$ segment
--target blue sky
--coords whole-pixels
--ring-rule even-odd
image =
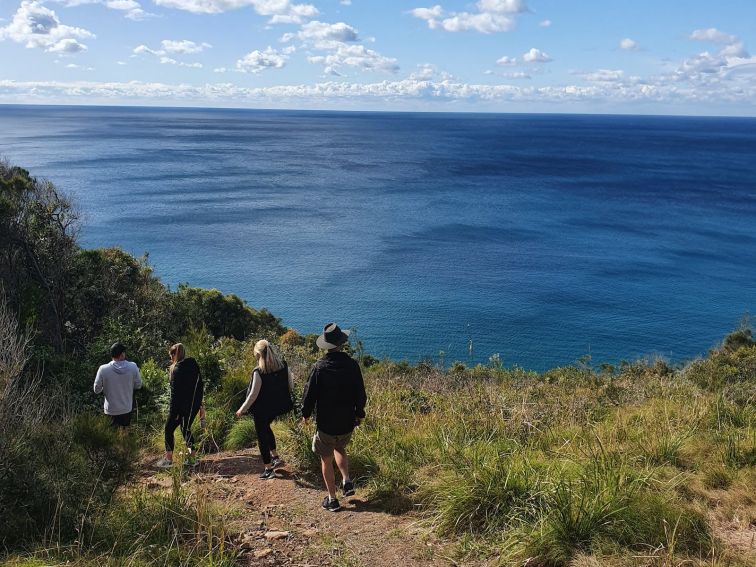
[[[139,105],[390,110],[756,115],[756,44],[756,1],[732,0],[715,3],[708,0],[496,0],[428,2],[405,0],[0,0],[0,103],[133,104]]]

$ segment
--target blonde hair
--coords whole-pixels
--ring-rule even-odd
[[[185,358],[185,346],[181,343],[176,343],[169,348],[169,354],[172,360],[172,363],[168,369],[172,372],[177,363],[181,361]]]
[[[254,353],[257,359],[261,373],[266,374],[274,373],[283,368],[283,364],[271,345],[267,340],[259,340],[254,347]]]

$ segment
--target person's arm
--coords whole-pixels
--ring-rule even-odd
[[[140,371],[138,366],[135,365],[136,369],[136,371],[133,384],[133,390],[137,390],[142,388],[143,384]]]
[[[313,368],[311,372],[307,383],[304,389],[301,412],[304,420],[308,419],[312,414],[316,404],[318,387],[317,374],[317,369]]]
[[[359,365],[355,365],[357,382],[356,387],[355,412],[358,422],[365,418],[365,412],[364,410],[367,400],[363,377]]]
[[[259,372],[255,369],[253,376],[252,385],[249,393],[245,401],[236,413],[237,416],[240,416],[244,413],[250,408],[257,398],[259,394],[261,386],[262,381]]]
[[[174,374],[173,370],[169,369],[170,396],[169,411],[170,415],[175,415],[178,405],[178,401],[177,397],[178,393],[177,388],[177,378]]]
[[[93,389],[94,387],[94,393],[98,394],[102,393],[104,388],[102,375],[101,368],[98,368],[95,379]]]

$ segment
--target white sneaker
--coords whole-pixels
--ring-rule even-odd
[[[158,468],[167,469],[171,467],[173,463],[172,461],[167,459],[164,457],[157,461],[156,465]]]

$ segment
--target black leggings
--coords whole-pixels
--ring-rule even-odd
[[[275,418],[274,417],[253,415],[255,428],[258,440],[258,444],[264,465],[267,465],[271,463],[271,451],[276,451],[276,440],[270,425]]]
[[[165,444],[167,452],[172,452],[174,448],[174,433],[176,428],[180,426],[182,435],[188,448],[193,448],[194,440],[191,430],[192,424],[200,408],[192,410],[190,415],[175,413],[169,413],[165,426]]]

